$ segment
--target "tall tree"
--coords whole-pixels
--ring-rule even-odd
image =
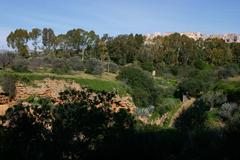
[[[97,40],[99,39],[99,36],[94,33],[96,32],[92,31],[88,32],[82,29],[75,29],[68,31],[66,35],[68,49],[73,52],[82,55],[82,59],[84,59],[87,55],[86,56],[85,52],[89,52],[95,47],[96,47]]]
[[[141,46],[143,45],[143,37],[140,35],[135,35],[132,34],[128,35],[120,35],[115,38],[109,40],[108,43],[108,47],[110,58],[116,63],[121,65],[125,65],[125,64],[134,62],[136,60],[136,56],[139,54]]]
[[[103,62],[104,61],[109,59],[108,56],[109,58],[108,54],[108,50],[106,44],[103,40],[101,40],[98,42],[97,51],[101,61]]]
[[[220,65],[225,64],[232,61],[232,51],[231,51],[229,46],[225,42],[224,40],[216,38],[211,38],[213,39],[208,39],[205,41],[205,45],[206,49],[205,49],[207,53],[207,58],[208,62],[216,65]]]
[[[77,52],[80,52],[82,48],[86,45],[85,42],[85,38],[87,34],[87,32],[85,30],[81,29],[75,29],[68,31],[66,34],[67,41],[67,45],[69,49]]]
[[[55,37],[56,37],[54,33],[53,29],[49,28],[44,28],[42,32],[42,41],[43,45],[48,52],[52,50],[54,46],[55,41]]]
[[[42,32],[41,29],[35,28],[33,28],[31,32],[29,34],[31,41],[32,39],[32,44],[34,48],[34,53],[36,54],[37,53],[37,49],[40,47],[38,46],[40,42],[39,37],[40,37],[42,33],[40,32]]]
[[[29,35],[27,30],[21,29],[16,29],[15,31],[10,33],[7,38],[7,42],[8,46],[14,49],[17,49],[18,53],[24,57],[28,56],[28,48],[27,43],[29,39]]]

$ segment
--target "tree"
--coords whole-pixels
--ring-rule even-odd
[[[29,39],[29,35],[27,30],[21,29],[16,29],[15,31],[10,33],[7,38],[7,42],[8,46],[14,49],[18,49],[17,50],[21,56],[25,57],[28,56],[28,48],[27,43]]]
[[[39,37],[41,36],[42,32],[41,30],[37,28],[33,28],[31,32],[29,34],[30,39],[33,41],[32,44],[34,48],[34,53],[36,54],[37,53],[37,49],[40,47],[38,46],[40,42]]]
[[[217,65],[222,65],[232,61],[232,52],[229,47],[225,42],[224,40],[216,38],[212,38],[214,39],[208,39],[205,41],[205,45],[206,49],[205,49],[207,53],[207,59],[209,63]]]
[[[108,51],[106,44],[103,40],[100,40],[97,45],[97,51],[101,61],[104,62],[105,60],[109,60]]]
[[[133,63],[136,59],[136,58],[139,53],[142,46],[144,42],[143,37],[142,35],[135,35],[131,34],[129,35],[120,35],[114,38],[110,38],[107,42],[108,52],[109,50],[109,55],[112,61],[120,65],[124,65],[129,63]]]
[[[86,73],[88,73],[96,75],[102,75],[103,71],[104,73],[104,68],[103,64],[100,60],[93,58],[91,58],[87,60],[85,65],[86,67]]]
[[[240,44],[238,43],[234,43],[232,44],[231,45],[231,49],[233,54],[234,60],[234,62],[240,64]]]
[[[56,37],[53,30],[50,28],[44,28],[42,31],[42,40],[43,46],[44,46],[46,51],[48,52],[52,50],[54,46],[55,41],[55,37]]]
[[[87,32],[85,30],[81,29],[75,29],[68,31],[66,34],[67,43],[68,49],[73,50],[71,51],[76,51],[78,53],[80,52],[82,48],[86,45],[85,38],[87,34]]]

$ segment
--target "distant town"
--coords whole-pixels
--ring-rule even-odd
[[[190,38],[193,38],[195,40],[202,39],[204,40],[210,38],[217,38],[222,39],[227,43],[240,43],[240,34],[213,34],[207,35],[209,34],[203,34],[199,32],[180,32],[181,35],[184,35]],[[164,33],[156,32],[157,33],[149,34],[146,35],[148,41],[149,40],[150,40],[158,36],[168,36],[177,32],[168,32]]]

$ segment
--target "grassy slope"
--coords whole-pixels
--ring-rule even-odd
[[[124,95],[126,95],[128,91],[128,87],[126,85],[119,81],[115,80],[114,79],[112,75],[106,75],[106,74],[101,77],[99,76],[94,76],[80,73],[77,75],[61,75],[50,73],[39,73],[35,72],[27,73],[23,73],[8,71],[0,71],[0,77],[1,77],[7,74],[16,76],[19,79],[26,82],[30,82],[33,80],[41,80],[46,78],[55,79],[68,80],[72,80],[78,83],[82,86],[87,87],[91,89],[102,91],[101,90],[109,91],[113,91],[116,90],[119,94]]]

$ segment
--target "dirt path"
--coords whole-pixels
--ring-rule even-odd
[[[184,102],[183,103],[180,108],[176,111],[172,117],[170,122],[169,127],[173,127],[176,120],[183,112],[192,106],[192,104],[197,100],[194,98],[190,98],[192,99],[187,100]]]

